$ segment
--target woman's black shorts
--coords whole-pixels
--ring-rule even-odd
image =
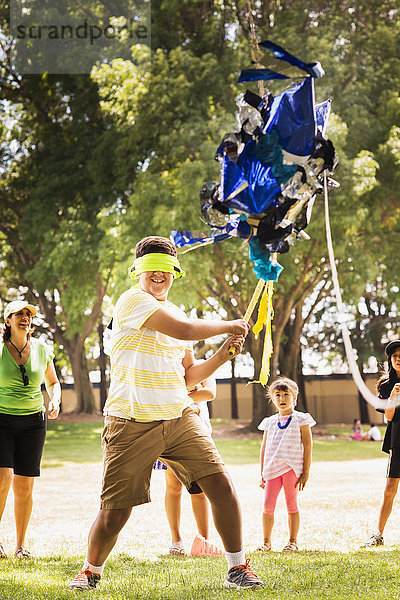
[[[40,412],[29,415],[12,415],[0,413],[0,467],[12,468],[15,474],[22,476],[35,477],[40,475],[40,465],[46,434],[47,423],[45,413]]]
[[[395,447],[390,450],[388,462],[387,473],[387,477],[394,478],[400,478],[400,447]]]

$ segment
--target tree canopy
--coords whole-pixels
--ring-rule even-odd
[[[173,229],[204,229],[197,198],[203,182],[219,180],[219,166],[212,158],[223,134],[235,127],[235,97],[246,88],[236,83],[239,71],[250,64],[251,31],[247,0],[152,0],[152,48],[133,46],[131,59],[121,58],[96,66],[90,75],[20,75],[11,66],[12,40],[9,35],[7,2],[1,2],[0,63],[0,206],[1,210],[0,243],[3,272],[0,283],[2,300],[10,299],[8,290],[18,290],[40,305],[53,339],[68,355],[80,396],[80,409],[89,411],[93,405],[86,367],[85,342],[101,317],[103,299],[108,293],[113,299],[128,283],[126,276],[136,242],[146,234],[168,235]],[[310,2],[251,2],[257,38],[274,40],[307,61],[320,60],[327,74],[316,85],[317,101],[332,98],[333,113],[328,129],[341,161],[335,176],[342,186],[331,195],[331,218],[340,279],[346,303],[353,317],[353,335],[361,364],[368,366],[371,356],[382,359],[382,342],[399,333],[397,265],[393,250],[399,231],[400,104],[398,94],[400,81],[399,2]],[[342,352],[336,326],[324,232],[322,199],[317,199],[308,231],[312,240],[297,242],[289,253],[278,258],[285,268],[275,286],[274,353],[272,371],[298,377],[302,345],[327,356]],[[256,283],[245,248],[236,240],[186,254],[182,260],[192,276],[180,286],[175,298],[198,312],[224,310],[229,319],[242,315]],[[265,411],[262,389],[254,385],[254,422]],[[249,336],[247,346],[258,364],[261,344]],[[273,83],[270,90],[277,94],[283,84]]]

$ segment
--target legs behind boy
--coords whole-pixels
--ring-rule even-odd
[[[169,553],[173,555],[185,555],[185,550],[180,531],[182,491],[183,486],[182,484],[171,469],[164,470],[166,486],[165,497],[165,510],[171,533],[171,545]],[[199,546],[198,552],[202,544],[205,554],[205,540],[208,540],[209,534],[209,504],[207,498],[199,486],[195,482],[189,490],[193,513],[196,523],[198,532],[194,544]],[[218,555],[222,555],[220,550]]]

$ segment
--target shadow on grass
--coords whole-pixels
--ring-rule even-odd
[[[102,423],[97,422],[65,423],[49,422],[43,457],[42,467],[58,467],[68,462],[81,463],[102,462],[101,441]],[[260,442],[256,440],[243,440],[239,442],[231,440],[217,440],[216,445],[227,464],[249,464],[258,462]]]
[[[42,468],[62,466],[65,462],[86,463],[101,462],[102,458],[101,447],[101,441],[102,423],[97,422],[69,423],[59,423],[49,421],[43,457]]]
[[[69,462],[78,463],[89,463],[102,462],[101,441],[102,423],[98,421],[90,422],[49,422],[42,467],[57,467]],[[332,440],[326,439],[315,439],[313,451],[313,461],[337,461],[360,460],[379,458],[383,459],[387,457],[380,451],[380,444],[359,443],[337,438]],[[256,439],[229,439],[219,438],[214,441],[226,464],[230,465],[257,464],[259,460],[260,440]]]

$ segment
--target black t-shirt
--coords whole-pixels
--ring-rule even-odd
[[[382,450],[387,453],[394,447],[399,448],[400,446],[400,407],[397,406],[392,420],[388,421],[383,443]],[[400,382],[400,378],[394,377],[382,382],[379,386],[379,397],[383,399],[388,399],[395,384]]]

